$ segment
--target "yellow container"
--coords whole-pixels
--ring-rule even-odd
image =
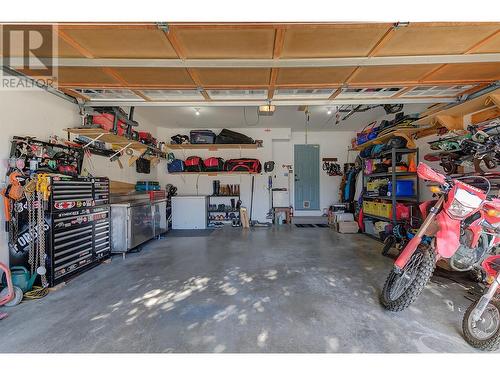
[[[382,203],[379,205],[378,212],[379,212],[378,215],[379,216],[387,218],[391,218],[392,214],[392,204],[390,203]]]
[[[368,201],[364,200],[363,203],[363,209],[364,213],[369,214],[371,213],[371,207],[372,203]]]
[[[367,190],[369,191],[373,191],[377,190],[380,184],[377,182],[367,182]]]

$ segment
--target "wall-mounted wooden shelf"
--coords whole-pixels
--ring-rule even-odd
[[[206,175],[210,176],[227,175],[255,175],[259,173],[243,172],[233,172],[227,171],[209,172],[205,171],[203,172],[179,172],[167,173],[170,175]]]
[[[372,145],[384,143],[393,137],[399,136],[403,137],[408,140],[407,147],[410,148],[414,148],[415,146],[414,140],[410,137],[414,134],[420,130],[417,128],[400,128],[380,136],[371,140],[367,142],[352,148],[351,150],[356,151],[361,151],[367,147]]]
[[[444,127],[449,130],[464,130],[464,116],[479,112],[486,111],[496,108],[500,108],[500,89],[496,90],[478,97],[433,113],[414,122],[415,125],[422,126],[426,125],[431,126],[426,129],[416,132],[415,137],[420,138],[431,135],[436,133],[438,129]]]
[[[202,149],[212,151],[217,151],[221,149],[256,149],[260,147],[256,144],[169,144],[165,147],[172,150],[183,150]]]
[[[163,154],[161,150],[156,147],[149,145],[147,145],[137,141],[129,139],[123,136],[119,136],[99,128],[68,128],[63,130],[66,132],[77,136],[80,135],[89,138],[93,141],[89,143],[89,145],[97,141],[103,142],[120,147],[120,152],[126,149],[131,149],[140,153],[144,153],[149,149],[159,154]]]

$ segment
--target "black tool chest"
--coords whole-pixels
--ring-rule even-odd
[[[109,180],[105,178],[81,178],[61,176],[50,176],[50,198],[45,211],[45,236],[47,279],[50,286],[54,286],[91,267],[110,256],[110,218],[109,195]],[[19,226],[21,230],[16,246],[10,249],[10,259],[11,265],[20,265],[29,268],[28,261],[29,243],[31,239],[29,235],[28,215],[25,213],[20,216]],[[35,238],[35,243],[39,241]]]
[[[75,272],[100,260],[105,258],[110,255],[110,244],[109,207],[107,206],[89,208],[53,213],[51,216],[52,225],[50,245],[48,251],[49,257],[49,284],[55,285]]]
[[[87,178],[51,177],[51,230],[48,253],[49,283],[54,286],[78,271],[97,263],[110,255],[110,221],[109,194],[109,180],[105,178]]]

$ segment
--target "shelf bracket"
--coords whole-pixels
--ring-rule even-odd
[[[104,134],[105,133],[103,133],[99,134],[96,138],[94,138],[89,142],[83,146],[84,149],[92,145],[101,138]]]
[[[120,154],[132,145],[134,143],[130,142],[132,143],[128,143],[125,147],[122,148],[110,157],[110,161],[114,161],[113,160],[116,156]]]
[[[486,100],[486,103],[485,103],[487,106],[491,104],[495,105],[498,108],[500,108],[500,94],[492,94],[491,96],[490,94]]]
[[[435,120],[437,124],[446,128],[449,130],[463,130],[463,118],[460,118],[452,116],[441,115],[437,115]]]

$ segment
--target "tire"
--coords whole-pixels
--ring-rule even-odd
[[[397,312],[401,311],[409,307],[418,297],[421,294],[431,277],[435,267],[435,257],[434,252],[431,247],[420,245],[410,259],[401,274],[396,273],[393,268],[386,280],[379,300],[386,310]],[[404,289],[400,295],[394,296],[390,296],[395,289],[396,282],[399,281],[403,274],[410,271],[407,267],[412,264],[412,260],[415,262],[412,268],[413,272],[409,285]]]
[[[470,323],[472,311],[473,311],[479,300],[469,306],[464,315],[462,323],[462,327],[465,340],[473,347],[485,351],[493,351],[497,350],[500,346],[500,319],[498,323],[491,334],[492,335],[482,338],[478,337],[471,329],[471,325]],[[488,305],[487,309],[495,309],[498,313],[499,318],[500,316],[500,300],[492,299]]]
[[[8,307],[12,307],[17,305],[20,304],[23,298],[23,292],[19,287],[15,286],[13,287],[14,291],[14,295],[12,299],[9,302],[5,303],[5,306]]]
[[[391,235],[386,238],[384,242],[384,246],[382,251],[382,255],[387,256],[392,247],[395,245],[396,241],[395,237]]]

